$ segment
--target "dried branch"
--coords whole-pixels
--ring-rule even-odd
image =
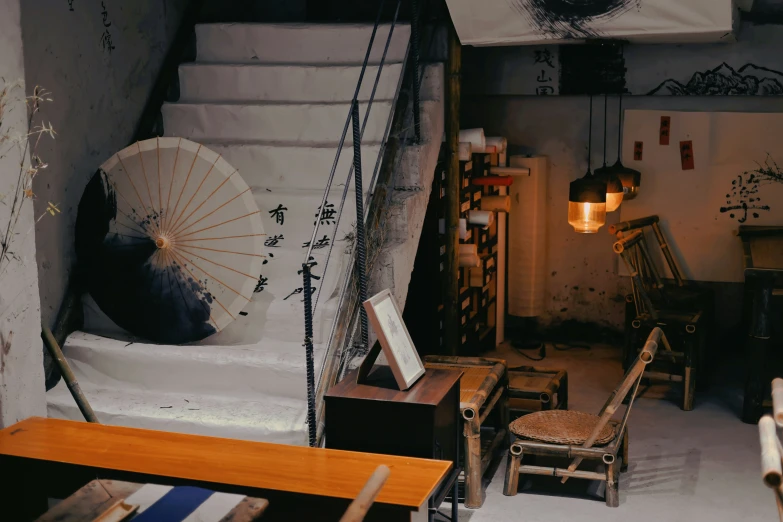
[[[36,153],[44,135],[54,140],[56,134],[51,123],[43,122],[38,115],[44,103],[52,102],[51,93],[39,86],[35,87],[32,94],[24,99],[27,112],[26,133],[11,133],[7,121],[12,107],[11,103],[16,89],[23,89],[23,83],[18,81],[11,83],[5,82],[0,89],[0,146],[5,147],[0,152],[0,159],[5,158],[11,150],[16,149],[19,153],[19,164],[16,180],[9,195],[0,195],[0,202],[7,206],[10,195],[10,212],[8,221],[3,228],[0,224],[0,277],[1,279],[14,257],[10,247],[16,234],[16,229],[26,200],[35,198],[32,188],[34,178],[49,165]],[[47,213],[53,215],[60,212],[56,205],[50,202],[45,212],[41,217]],[[41,220],[40,216],[34,224]],[[29,164],[27,160],[29,154]]]

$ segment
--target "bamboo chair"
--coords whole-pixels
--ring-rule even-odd
[[[612,393],[597,416],[573,411],[552,410],[537,412],[520,418],[509,425],[510,431],[518,437],[510,447],[504,490],[504,495],[513,496],[518,493],[519,474],[541,475],[562,477],[562,483],[571,477],[606,482],[606,504],[610,507],[619,507],[618,477],[620,472],[626,470],[628,465],[628,431],[627,422],[646,366],[654,360],[660,342],[669,351],[668,342],[661,328],[655,328],[649,336],[643,348],[617,388]],[[521,464],[524,455],[551,456],[574,458],[567,469]],[[604,473],[576,470],[583,459],[603,462],[605,469]],[[629,392],[631,393],[627,407],[620,421],[611,420]]]
[[[686,411],[692,410],[698,376],[706,385],[707,377],[706,367],[708,358],[706,351],[712,304],[711,293],[684,286],[669,287],[664,282],[651,259],[642,227],[651,225],[678,284],[686,284],[671,255],[663,233],[657,225],[658,216],[621,223],[613,226],[619,238],[613,245],[614,252],[621,256],[631,276],[633,294],[626,298],[626,338],[623,355],[624,368],[628,368],[638,352],[643,336],[657,326],[663,328],[668,338],[679,349],[659,360],[654,371],[646,371],[645,378],[682,383],[682,409]],[[702,371],[697,375],[697,368]]]

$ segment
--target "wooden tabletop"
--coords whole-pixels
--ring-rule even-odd
[[[449,461],[432,460],[255,442],[237,440],[34,417],[20,422],[0,431],[0,455],[19,457],[188,480],[344,499],[354,499],[376,467],[384,463],[391,468],[391,474],[375,502],[416,509],[423,505],[446,476],[452,465]]]
[[[440,403],[444,396],[460,378],[461,371],[435,369],[428,371],[415,383],[408,390],[400,391],[388,366],[377,365],[368,375],[364,384],[356,384],[356,378],[357,370],[353,370],[339,383],[334,386],[326,393],[326,397],[334,397],[356,399],[369,399],[382,401],[417,404],[427,404],[435,407]]]

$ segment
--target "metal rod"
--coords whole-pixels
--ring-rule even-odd
[[[41,338],[58,366],[69,389],[82,414],[87,422],[95,423],[99,423],[97,418],[86,397],[81,390],[77,380],[62,352],[50,329],[46,325],[42,324]]]
[[[388,51],[400,9],[401,0],[398,1],[394,17],[390,26],[383,52],[378,68],[373,86],[368,102],[358,142],[361,143],[368,121],[381,75]],[[342,214],[350,185],[350,181],[354,171],[354,164],[352,161],[344,186],[337,213],[337,218],[335,226],[335,235],[330,243],[328,254],[324,266],[324,276],[328,268],[338,229],[342,218]],[[316,310],[319,302],[320,294],[320,288],[315,299],[314,311]],[[384,135],[384,142],[388,133],[388,128],[392,118],[389,118],[386,131]],[[359,103],[356,95],[355,95],[351,105]],[[353,139],[353,146],[356,147],[357,140],[354,132]],[[357,221],[366,217],[357,213]],[[316,234],[317,229],[320,225],[320,217],[316,222]],[[379,152],[378,160],[382,155],[383,146]],[[342,153],[338,151],[338,157]],[[327,194],[329,189],[327,185]]]
[[[366,251],[363,203],[362,176],[361,154],[360,121],[358,102],[353,102],[352,114],[353,119],[354,157],[354,177],[357,221],[356,226],[356,236],[357,246],[356,267],[358,272],[359,286],[359,297],[360,303],[364,303],[367,299],[366,262]],[[365,309],[361,305],[360,310],[362,346],[366,349],[369,344],[368,318]]]
[[[352,114],[352,106],[348,112],[335,157],[327,182],[326,187],[316,218],[316,222],[307,251],[304,258],[303,265],[308,263],[311,255],[326,202],[334,177],[351,120]],[[375,23],[372,30],[371,36],[364,59],[357,84],[352,101],[357,100],[367,66],[382,13],[385,0],[381,0]]]

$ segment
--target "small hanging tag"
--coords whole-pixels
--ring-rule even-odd
[[[693,153],[692,140],[686,141],[680,141],[680,150],[681,158],[682,170],[693,170],[695,167]]]
[[[670,128],[671,118],[668,116],[661,116],[660,126],[659,133],[659,145],[669,145],[670,133]]]
[[[642,161],[643,157],[643,142],[637,140],[634,144],[634,160],[637,161]]]

